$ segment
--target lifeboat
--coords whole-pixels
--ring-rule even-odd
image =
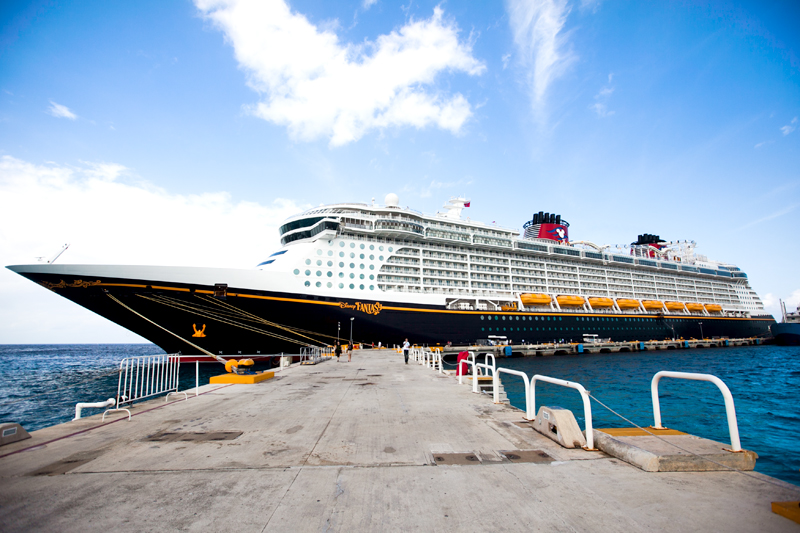
[[[706,303],[705,308],[708,312],[712,312],[721,313],[722,309],[721,305],[715,304],[707,304]]]
[[[559,295],[556,299],[560,307],[581,307],[585,304],[585,299],[581,297],[577,296],[567,295]]]
[[[686,309],[684,304],[680,302],[670,301],[666,301],[665,304],[666,308],[671,311],[683,311]]]
[[[616,301],[619,308],[622,309],[638,309],[640,305],[639,301],[635,299],[629,299],[621,298]]]
[[[536,293],[526,293],[520,295],[521,302],[526,306],[549,305],[552,300],[551,296],[546,294]]]
[[[590,305],[594,308],[612,308],[614,303],[612,299],[603,297],[589,297],[588,300]]]
[[[697,303],[687,303],[686,306],[687,309],[692,312],[701,312],[705,309],[704,308],[703,304]]]
[[[664,305],[662,301],[654,300],[642,300],[642,306],[647,310],[662,310]]]

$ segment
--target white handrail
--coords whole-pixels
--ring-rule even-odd
[[[591,406],[588,393],[582,385],[578,383],[536,374],[531,380],[531,403],[533,411],[535,412],[535,381],[542,381],[578,390],[582,397],[584,409],[585,429],[587,444],[585,449],[590,450],[594,450],[593,441],[593,434]]]
[[[530,380],[527,375],[523,372],[502,367],[497,368],[497,373],[506,373],[522,377],[524,381],[526,405],[526,413],[525,420],[534,420],[535,414],[532,409],[530,397],[530,388],[531,390]]]
[[[114,398],[110,398],[104,402],[97,402],[93,403],[81,402],[76,404],[75,418],[72,420],[77,420],[81,418],[82,409],[87,408],[102,408],[111,406],[115,404],[116,400]]]
[[[651,394],[653,403],[654,419],[654,428],[659,429],[664,429],[661,425],[661,416],[658,389],[659,380],[663,377],[702,381],[707,381],[715,384],[721,390],[724,400],[731,442],[731,451],[736,452],[742,451],[740,443],[739,433],[733,398],[728,387],[722,380],[715,376],[710,374],[691,373],[668,371],[661,371],[655,374],[651,382]]]
[[[184,392],[178,392],[180,366],[181,356],[177,354],[160,354],[160,355],[125,358],[121,360],[117,396],[114,407],[105,411],[103,415],[103,419],[108,412],[117,411],[127,411],[129,421],[132,415],[129,410],[121,407],[122,404],[144,399],[153,396],[166,393],[165,401],[169,399],[170,394],[184,394],[186,400],[189,396]]]

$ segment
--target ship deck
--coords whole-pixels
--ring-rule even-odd
[[[31,439],[0,447],[0,518],[4,531],[99,531],[120,530],[241,531],[365,531],[372,530],[461,531],[531,530],[552,531],[796,531],[796,523],[771,512],[771,502],[797,499],[797,487],[754,472],[649,473],[599,452],[562,448],[522,423],[522,413],[508,405],[492,404],[491,396],[474,394],[454,379],[415,364],[404,365],[401,354],[387,350],[355,351],[352,363],[328,361],[312,366],[295,365],[278,372],[275,378],[256,385],[206,385],[187,400],[153,400],[136,405],[130,423],[117,414],[102,424],[99,415],[33,432]],[[499,452],[515,452],[524,462],[511,462]]]

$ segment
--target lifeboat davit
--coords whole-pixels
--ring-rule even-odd
[[[659,310],[663,309],[664,304],[662,301],[654,300],[643,300],[642,303],[643,307],[648,310]]]
[[[570,295],[559,295],[556,299],[560,307],[582,307],[586,301],[583,297]]]
[[[590,305],[594,308],[612,308],[614,303],[612,299],[603,297],[589,297],[588,300]]]
[[[534,306],[549,305],[553,299],[549,295],[540,293],[526,293],[520,295],[521,302],[526,306]]]
[[[682,302],[668,301],[665,304],[666,308],[671,311],[683,311],[686,309],[684,304]]]
[[[635,299],[627,299],[621,298],[616,300],[617,306],[621,309],[638,309],[640,305],[639,301]]]
[[[706,303],[705,308],[708,312],[714,312],[718,313],[722,312],[722,308],[721,305],[715,304],[707,304]]]
[[[703,304],[697,303],[687,303],[686,306],[687,309],[692,312],[701,312],[705,309],[704,308]]]

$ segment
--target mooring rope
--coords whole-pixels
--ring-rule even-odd
[[[226,364],[228,362],[223,358],[218,356],[208,351],[185,339],[171,331],[151,320],[140,313],[134,310],[119,300],[110,293],[105,293],[114,301],[130,311],[148,322],[188,344],[201,352],[210,356],[222,364]]]
[[[723,468],[731,471],[736,472],[756,480],[772,484],[779,487],[786,489],[790,488],[795,491],[800,492],[800,487],[796,487],[791,484],[786,482],[790,487],[777,483],[769,479],[763,479],[755,476],[746,471],[740,470],[730,466],[700,455],[684,448],[653,433],[635,423],[614,410],[605,404],[587,391],[589,397],[606,409],[626,422],[663,442],[680,450],[686,453],[710,462]]]

